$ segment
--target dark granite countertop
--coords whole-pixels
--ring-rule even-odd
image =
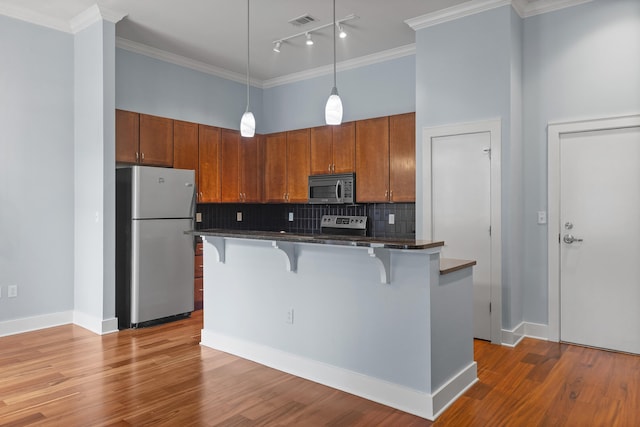
[[[307,243],[367,247],[381,247],[389,249],[403,249],[416,250],[433,248],[443,246],[445,242],[439,241],[433,242],[433,241],[410,239],[394,239],[354,236],[333,235],[321,234],[302,234],[283,232],[221,229],[204,229],[202,230],[194,230],[186,232],[195,236],[213,236],[217,237],[262,240],[273,240],[298,243]]]

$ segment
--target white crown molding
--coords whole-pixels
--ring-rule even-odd
[[[33,24],[68,33],[71,32],[70,26],[67,21],[51,17],[47,15],[35,12],[28,9],[0,3],[0,14],[19,20]]]
[[[95,23],[104,20],[115,24],[125,17],[128,14],[112,10],[94,4],[84,11],[72,18],[69,24],[71,32],[75,34],[85,29]]]
[[[523,0],[471,0],[462,4],[406,20],[405,23],[416,31],[421,29],[462,18],[468,16],[507,5],[511,5],[521,18],[525,18],[566,8],[593,1],[594,0],[535,0],[531,1]]]
[[[530,2],[526,2],[522,0],[514,0],[514,9],[516,9],[515,3],[524,3],[523,12],[519,13],[521,17],[525,18],[546,13],[551,12],[570,7],[593,1],[594,0],[537,0]]]
[[[116,37],[116,47],[135,53],[143,55],[166,62],[230,80],[241,83],[246,83],[246,75],[234,72],[189,58],[126,39],[120,37]],[[262,87],[262,81],[251,79],[251,85],[257,87]]]
[[[415,44],[411,44],[356,58],[338,63],[336,66],[337,71],[344,71],[357,68],[406,56],[415,55]],[[333,73],[333,64],[321,67],[266,80],[263,82],[262,86],[264,89],[292,83],[326,75]]]
[[[427,14],[406,20],[405,23],[415,30],[419,30],[446,22],[451,21],[475,14],[507,5],[511,5],[511,0],[472,0],[467,2],[435,12]]]

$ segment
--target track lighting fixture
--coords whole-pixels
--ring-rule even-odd
[[[305,31],[271,41],[274,45],[273,50],[275,52],[280,52],[280,46],[287,41],[301,36],[305,36],[306,45],[310,46],[314,44],[312,37],[312,33],[317,33],[321,30],[330,27],[334,27],[334,34],[336,28],[338,29],[339,37],[344,39],[347,35],[342,24],[348,21],[359,19],[359,17],[353,14],[350,14],[341,19],[325,24],[309,29]]]

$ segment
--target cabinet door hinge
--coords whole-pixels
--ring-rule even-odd
[[[492,305],[490,301],[489,307],[489,311],[491,314],[492,310]]]
[[[491,237],[492,233],[492,229],[490,225],[489,227],[489,234]]]

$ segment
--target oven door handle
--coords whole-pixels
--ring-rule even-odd
[[[335,189],[335,193],[337,202],[341,202],[343,201],[342,194],[342,184],[343,186],[342,180],[337,180],[336,186]]]

